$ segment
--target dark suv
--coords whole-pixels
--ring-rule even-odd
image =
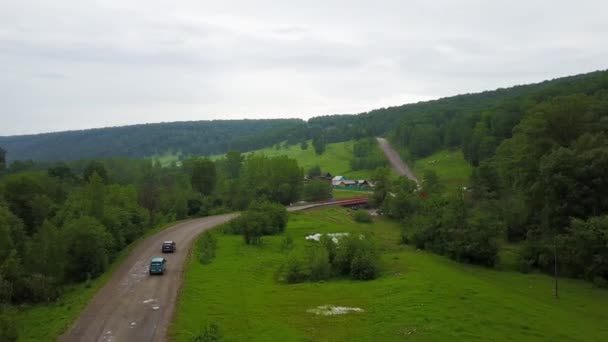
[[[162,252],[165,253],[171,253],[175,252],[176,248],[176,243],[173,241],[164,241],[162,247]]]

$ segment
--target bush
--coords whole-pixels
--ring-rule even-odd
[[[352,279],[359,280],[369,280],[374,279],[378,277],[380,268],[379,265],[379,259],[377,255],[373,249],[367,248],[357,249],[351,263],[351,267],[350,274]]]
[[[284,267],[284,277],[286,282],[291,284],[305,281],[309,279],[310,274],[305,261],[301,256],[291,253],[288,257],[286,263]]]
[[[310,270],[310,280],[315,281],[323,280],[328,279],[331,275],[331,266],[329,262],[329,255],[327,250],[322,246],[317,245],[308,250],[308,259]]]
[[[333,265],[335,270],[342,275],[349,276],[353,279],[360,280],[367,280],[374,279],[379,275],[380,267],[379,254],[375,245],[368,235],[363,240],[356,236],[350,235],[342,238],[337,247],[337,251]]]
[[[210,263],[213,258],[214,258],[216,254],[217,244],[217,239],[213,233],[209,231],[205,231],[199,241],[199,260],[202,264],[206,264]]]
[[[287,235],[283,238],[281,246],[281,251],[286,252],[286,251],[290,251],[293,249],[294,245],[293,238],[289,235]]]
[[[244,220],[242,228],[243,230],[243,236],[246,244],[258,245],[261,243],[261,239],[264,234],[264,230],[269,224],[269,218],[263,214],[258,212],[248,212],[247,214],[242,216]]]
[[[214,342],[219,341],[221,340],[221,336],[220,332],[219,327],[216,323],[211,323],[206,326],[205,327],[202,333],[197,336],[192,340],[195,342]]]
[[[373,221],[371,216],[367,211],[363,210],[356,210],[353,215],[353,219],[357,222],[362,223],[370,223]]]

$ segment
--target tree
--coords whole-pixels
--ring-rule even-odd
[[[226,155],[226,176],[230,179],[236,179],[239,177],[244,158],[243,157],[240,152],[236,151],[229,151]]]
[[[422,183],[422,187],[423,191],[429,194],[438,194],[443,193],[444,187],[439,178],[436,172],[432,170],[425,170],[423,176]]]
[[[301,142],[300,146],[302,150],[307,150],[308,148],[308,142],[305,140]]]
[[[102,179],[104,183],[108,181],[108,178],[107,171],[103,163],[99,161],[91,161],[86,167],[83,172],[83,177],[88,183],[95,172]]]
[[[200,159],[195,161],[194,162],[193,167],[191,175],[191,184],[193,189],[197,191],[203,195],[210,195],[215,188],[216,182],[216,171],[215,164],[211,160],[207,159]]]
[[[315,165],[310,168],[307,173],[310,178],[311,178],[322,175],[321,174],[321,169],[319,165]]]
[[[313,180],[304,185],[303,192],[303,196],[304,200],[309,201],[315,201],[327,199],[332,197],[332,190],[331,185],[329,182],[321,180]]]
[[[325,151],[327,142],[325,136],[321,133],[319,133],[313,137],[312,144],[316,154],[318,155],[322,155]]]
[[[67,253],[67,260],[66,275],[73,280],[80,281],[95,277],[101,274],[106,268],[111,257],[110,252],[112,249],[112,236],[100,222],[91,217],[83,216],[84,217],[67,222],[63,229]]]

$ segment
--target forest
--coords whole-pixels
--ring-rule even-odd
[[[225,153],[230,150],[249,151],[265,147],[288,140],[293,144],[306,139],[305,122],[299,119],[277,119],[273,120],[226,120],[159,123],[71,131],[18,136],[0,137],[0,144],[7,152],[8,161],[22,160],[47,161],[111,158],[119,157],[142,158],[169,152],[178,153],[185,156],[196,155],[209,155]]]

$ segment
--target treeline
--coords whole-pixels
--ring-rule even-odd
[[[49,161],[126,157],[131,158],[141,158],[168,152],[179,153],[185,156],[194,155],[209,155],[225,153],[230,150],[249,151],[266,147],[287,140],[293,145],[309,138],[306,122],[298,119],[274,119],[272,120],[226,120],[159,123],[39,134],[4,137],[0,137],[0,144],[8,153],[10,161],[20,160]]]
[[[207,159],[185,160],[183,167],[161,167],[148,161],[125,159],[87,162],[81,170],[82,162],[56,164],[44,171],[30,171],[4,175],[0,180],[0,290],[2,303],[20,304],[51,301],[60,295],[65,285],[87,281],[101,274],[120,251],[151,228],[178,220],[247,208],[251,202],[265,201],[287,204],[297,201],[302,195],[303,171],[294,160],[284,157],[269,158],[262,155],[252,155],[246,158],[237,152],[230,152],[226,158],[214,162]]]

